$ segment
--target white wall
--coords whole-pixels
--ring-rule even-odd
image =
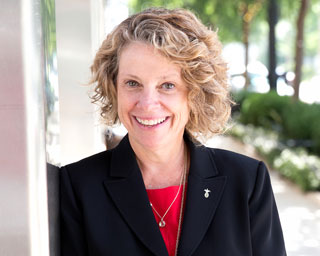
[[[93,53],[103,31],[102,23],[101,8],[103,11],[103,1],[95,0],[56,0],[56,21],[57,43],[58,74],[59,92],[60,118],[60,152],[62,165],[75,161],[103,150],[104,148],[99,135],[99,124],[96,119],[94,106],[92,105],[88,96],[89,88],[87,84],[90,78],[90,68],[93,58]]]

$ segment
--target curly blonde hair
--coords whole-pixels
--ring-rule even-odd
[[[122,49],[131,42],[143,42],[151,45],[171,61],[180,66],[182,78],[186,83],[188,88],[189,120],[186,126],[186,130],[192,139],[201,138],[205,140],[224,131],[227,122],[230,116],[232,102],[229,91],[227,71],[227,65],[221,57],[222,46],[215,32],[203,25],[192,12],[182,9],[149,8],[128,18],[121,23],[106,37],[96,55],[91,69],[92,75],[91,83],[96,84],[92,98],[93,102],[101,104],[101,115],[106,125],[113,125],[119,122],[117,110],[117,93],[116,82],[118,73],[119,57]]]

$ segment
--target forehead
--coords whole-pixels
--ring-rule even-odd
[[[168,58],[164,56],[161,52],[151,45],[145,43],[139,42],[132,42],[125,46],[121,52],[119,58],[119,76],[128,73],[141,73],[147,75],[146,72],[150,75],[157,74],[175,74],[180,76],[181,68],[176,64]]]

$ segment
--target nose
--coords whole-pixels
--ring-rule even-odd
[[[138,101],[137,103],[137,107],[138,107],[145,111],[151,111],[159,107],[160,106],[159,99],[159,95],[156,89],[149,86],[145,86],[141,92],[140,91],[140,96]]]

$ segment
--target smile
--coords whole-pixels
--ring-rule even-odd
[[[141,119],[137,117],[134,118],[139,122],[137,123],[139,123],[146,126],[153,126],[163,123],[166,119],[166,117],[157,119]]]

